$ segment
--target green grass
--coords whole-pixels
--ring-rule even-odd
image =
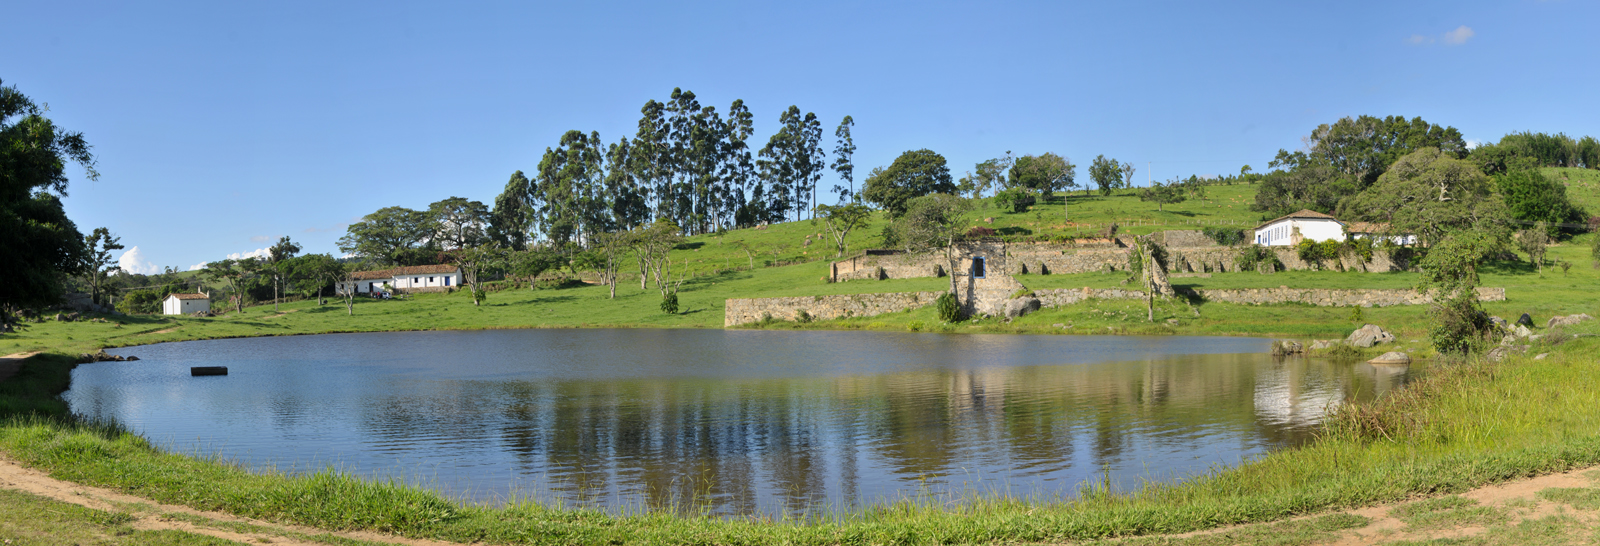
[[[1567,193],[1570,201],[1586,210],[1591,216],[1600,214],[1600,170],[1592,169],[1553,167],[1539,169],[1545,177],[1563,182],[1567,185]]]
[[[124,545],[155,546],[205,546],[236,545],[240,543],[179,531],[143,531],[134,529],[127,524],[134,519],[126,514],[90,509],[18,491],[0,489],[0,539],[0,543],[9,546],[56,546],[66,544]]]

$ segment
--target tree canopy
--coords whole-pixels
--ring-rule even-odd
[[[60,299],[63,275],[79,272],[88,254],[83,235],[66,215],[60,199],[66,195],[69,180],[66,173],[67,163],[76,163],[83,167],[91,181],[98,177],[91,148],[81,133],[64,130],[43,116],[44,110],[12,86],[5,86],[0,80],[0,234],[0,273],[6,280],[0,284],[0,306],[30,306],[50,304]]]
[[[944,156],[927,149],[920,149],[905,152],[895,159],[891,165],[884,169],[875,169],[865,182],[862,193],[863,198],[887,211],[892,218],[905,214],[910,199],[935,193],[952,194],[958,191],[951,178]]]
[[[1392,232],[1416,234],[1424,245],[1431,245],[1442,241],[1446,232],[1472,229],[1482,231],[1498,230],[1509,234],[1509,220],[1503,200],[1495,193],[1491,179],[1469,162],[1434,148],[1423,148],[1400,159],[1369,189],[1342,203],[1338,217],[1388,223]]]

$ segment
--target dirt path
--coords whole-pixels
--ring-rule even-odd
[[[328,544],[311,539],[317,535],[330,535],[346,539],[409,546],[447,546],[455,543],[398,537],[369,532],[341,532],[272,523],[216,512],[199,511],[188,507],[163,504],[109,490],[54,479],[40,471],[24,467],[15,461],[0,454],[0,488],[11,489],[93,509],[116,513],[124,513],[137,518],[129,524],[138,530],[175,530],[206,535],[242,543],[288,545],[315,545]]]
[[[36,352],[30,352],[26,353],[16,353],[0,357],[0,383],[8,379],[17,372],[22,361],[38,353]]]
[[[1317,544],[1356,545],[1483,539],[1485,544],[1522,544],[1528,539],[1516,533],[1532,524],[1566,529],[1567,536],[1589,538],[1600,523],[1600,510],[1556,502],[1540,496],[1540,492],[1554,489],[1575,488],[1600,494],[1600,466],[1475,489],[1459,496],[1441,497],[1344,511],[1367,519],[1364,525],[1315,540]],[[0,455],[0,488],[15,490],[93,509],[134,516],[131,526],[140,530],[176,530],[245,543],[300,545],[327,544],[313,538],[320,535],[377,543],[410,546],[447,546],[455,543],[398,537],[369,532],[333,532],[300,526],[271,523],[217,512],[198,511],[189,507],[163,504],[105,489],[58,480]],[[1238,538],[1227,542],[1243,544],[1259,543],[1260,533],[1239,533],[1250,528],[1284,523],[1248,525],[1161,537],[1143,537],[1127,539],[1139,543],[1153,539],[1162,544],[1213,544],[1220,537]],[[1321,514],[1298,520],[1302,521],[1329,515]]]

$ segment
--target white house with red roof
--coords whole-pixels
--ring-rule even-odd
[[[462,279],[460,269],[454,265],[426,265],[424,266],[405,266],[383,270],[355,272],[351,279],[337,283],[336,290],[341,293],[349,292],[373,294],[384,291],[385,285],[396,292],[423,292],[448,291],[460,285]]]
[[[1294,246],[1304,240],[1321,241],[1329,240],[1342,241],[1346,238],[1346,224],[1330,215],[1305,209],[1261,224],[1255,230],[1255,243],[1264,246]]]
[[[206,311],[210,310],[210,299],[208,294],[202,293],[172,293],[163,302],[163,315],[183,315]]]

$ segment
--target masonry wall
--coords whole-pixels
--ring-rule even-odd
[[[810,317],[820,320],[854,317],[866,317],[916,308],[931,304],[944,292],[936,292],[916,292],[771,298],[729,299],[725,301],[725,318],[724,325],[729,327],[761,321],[766,315],[778,320],[795,321],[800,311],[805,311]]]
[[[726,299],[725,327],[757,322],[769,314],[773,319],[794,321],[801,309],[815,319],[823,320],[844,317],[864,317],[916,308],[930,304],[944,292],[913,292],[780,298]],[[1422,305],[1432,303],[1433,295],[1406,289],[1293,289],[1281,287],[1264,289],[1236,289],[1196,290],[1188,292],[1208,301],[1256,305],[1267,304],[1300,303],[1318,306],[1355,307],[1385,307],[1399,305]],[[1145,291],[1123,289],[1095,289],[1081,288],[1033,290],[1034,295],[1045,308],[1072,305],[1088,299],[1145,299]],[[1479,287],[1477,291],[1480,301],[1505,301],[1505,288]]]

